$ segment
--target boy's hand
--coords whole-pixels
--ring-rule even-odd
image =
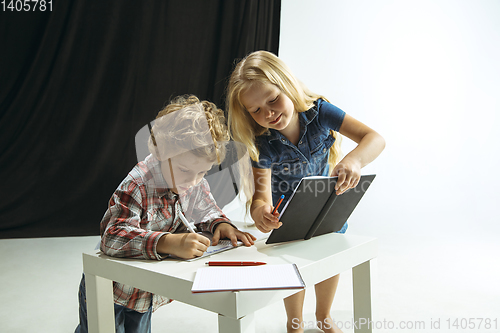
[[[272,213],[273,207],[267,203],[256,208],[253,213],[252,218],[254,219],[255,225],[261,232],[267,233],[274,229],[278,228],[283,224],[278,220],[279,214],[277,211],[274,215]]]
[[[254,240],[257,238],[251,234],[247,232],[243,232],[239,230],[234,228],[234,227],[227,223],[219,223],[216,228],[212,240],[212,245],[217,245],[221,238],[226,238],[230,239],[233,246],[237,246],[237,242],[238,240],[242,241],[245,246],[250,246],[254,244]]]
[[[190,259],[201,256],[207,249],[210,245],[210,241],[207,237],[194,233],[181,233],[179,234],[167,234],[161,237],[157,246],[157,251],[160,253],[171,254],[184,259]]]
[[[353,159],[346,157],[339,162],[334,169],[331,174],[331,176],[338,176],[336,187],[335,185],[336,194],[340,195],[347,191],[348,189],[356,187],[358,185],[361,175],[361,167],[360,163]]]

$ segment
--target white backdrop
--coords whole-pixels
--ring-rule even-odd
[[[451,228],[462,232],[476,230],[480,235],[500,232],[499,202],[500,168],[499,150],[500,100],[500,1],[429,0],[405,1],[369,0],[365,1],[297,0],[283,0],[281,40],[279,55],[292,69],[296,76],[315,92],[323,94],[334,104],[382,134],[388,143],[386,149],[376,161],[364,169],[364,173],[378,173],[374,186],[376,195],[369,196],[370,202],[360,207],[357,217],[372,217],[375,209],[385,232],[430,231],[448,233]],[[355,146],[345,138],[343,148],[346,153]]]
[[[381,251],[379,270],[381,292],[390,297],[392,290],[386,282],[403,283],[400,294],[384,300],[387,315],[400,312],[417,298],[429,309],[425,300],[435,304],[434,315],[484,316],[489,313],[500,313],[500,291],[495,276],[499,273],[500,199],[499,153],[500,97],[500,0],[470,0],[357,0],[353,1],[311,0],[283,0],[281,34],[279,56],[289,65],[296,76],[315,92],[325,95],[332,103],[379,132],[386,140],[386,149],[377,160],[364,169],[363,173],[376,173],[377,177],[351,218],[349,233],[372,235],[379,238]],[[435,299],[454,301],[459,290],[465,304],[446,314],[446,304]],[[417,287],[423,279],[432,287],[413,293],[405,290]],[[344,138],[344,154],[355,146]]]

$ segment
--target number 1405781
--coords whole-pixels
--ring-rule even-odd
[[[42,12],[47,11],[52,11],[52,0],[1,0],[0,2],[2,9],[2,11],[21,12],[38,11]]]

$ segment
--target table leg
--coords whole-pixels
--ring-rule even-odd
[[[86,273],[85,275],[87,308],[87,316],[89,333],[114,333],[115,331],[114,309],[113,286],[113,282],[104,278]]]
[[[371,295],[371,283],[370,268],[371,262],[367,261],[352,268],[353,286],[353,297],[354,313],[355,333],[371,333],[372,331]]]
[[[255,333],[255,326],[254,315],[253,313],[246,316],[242,317],[238,319],[227,317],[220,314],[218,316],[219,333]]]

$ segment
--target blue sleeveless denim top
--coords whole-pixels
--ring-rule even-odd
[[[271,169],[272,175],[271,182],[273,205],[277,203],[281,195],[285,194],[285,203],[302,178],[308,176],[328,176],[330,171],[328,163],[329,151],[335,140],[330,134],[330,130],[339,131],[346,113],[333,105],[319,98],[313,107],[306,111],[299,114],[300,130],[299,141],[297,147],[277,130],[271,129],[267,133],[256,138],[256,144],[259,151],[259,161],[252,161],[253,167],[264,169]]]

